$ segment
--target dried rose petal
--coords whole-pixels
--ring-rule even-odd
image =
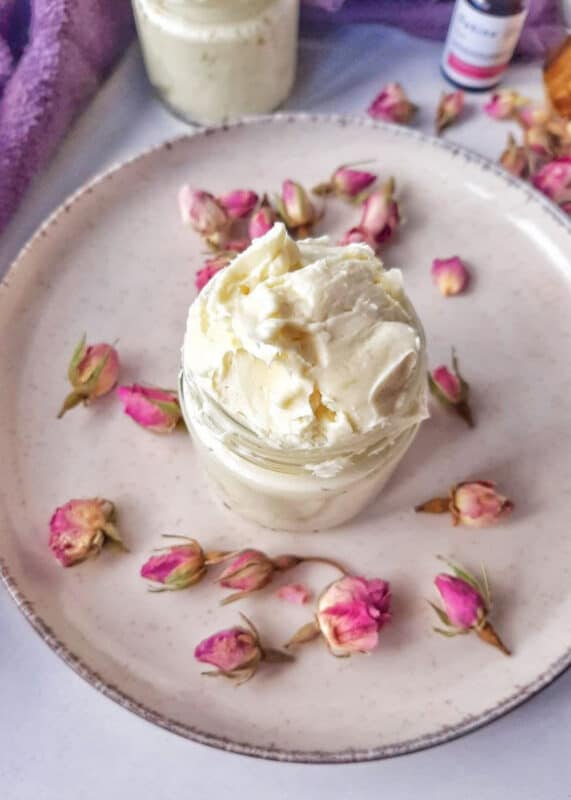
[[[444,365],[439,366],[429,373],[428,377],[431,394],[445,407],[453,411],[465,421],[469,427],[474,427],[473,414],[469,403],[470,387],[460,374],[458,359],[453,349],[452,354],[452,371]]]
[[[408,124],[416,112],[417,106],[410,101],[401,85],[393,82],[386,85],[376,97],[367,110],[368,115],[374,119],[403,124]]]
[[[59,419],[69,410],[81,403],[88,404],[98,397],[102,397],[113,389],[117,382],[119,371],[119,357],[115,348],[108,344],[102,343],[86,346],[86,336],[83,336],[76,348],[68,366],[68,378],[73,390],[66,398],[58,414]]]
[[[217,199],[220,204],[226,211],[228,215],[231,219],[239,219],[250,215],[258,203],[258,196],[253,190],[234,190],[218,197]]]
[[[430,603],[445,628],[434,628],[436,632],[449,636],[474,632],[485,642],[496,647],[507,656],[511,654],[505,646],[489,621],[489,617],[491,609],[491,598],[486,576],[484,572],[482,583],[464,569],[449,562],[449,566],[454,574],[441,573],[435,579],[435,585],[442,599],[444,609]]]
[[[171,433],[181,420],[181,411],[176,391],[135,384],[129,386],[125,385],[118,387],[117,394],[123,405],[124,412],[134,420],[140,426],[156,433]]]
[[[435,126],[438,135],[445,129],[453,124],[459,117],[464,107],[465,95],[461,89],[450,93],[443,93],[438,106],[436,115]]]
[[[279,588],[275,595],[280,599],[297,605],[304,605],[310,600],[311,594],[307,588],[301,584],[287,584]]]
[[[56,509],[50,521],[50,531],[49,546],[53,554],[64,567],[69,567],[87,559],[98,555],[106,541],[111,540],[122,545],[121,538],[115,524],[116,514],[114,504],[107,500],[99,498],[71,500]]]
[[[528,105],[529,101],[515,90],[507,89],[503,89],[494,93],[489,101],[483,107],[485,112],[491,117],[498,120],[504,120],[513,117],[516,111]]]
[[[261,643],[258,632],[245,615],[241,615],[247,624],[247,628],[238,626],[215,633],[198,644],[194,654],[197,661],[217,667],[215,671],[207,672],[202,674],[213,676],[221,676],[236,682],[236,686],[244,683],[254,676],[263,661],[279,663],[293,660],[291,656],[280,651],[264,648]]]
[[[433,280],[444,296],[454,296],[464,291],[470,280],[470,274],[465,264],[457,255],[447,259],[434,259],[432,265],[431,272]]]

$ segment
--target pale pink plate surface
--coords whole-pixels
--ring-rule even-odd
[[[414,133],[361,120],[284,116],[199,134],[153,150],[95,182],[71,199],[37,234],[6,277],[0,292],[0,452],[0,553],[4,580],[36,629],[65,660],[104,693],[152,721],[194,739],[242,753],[287,760],[352,761],[403,753],[452,738],[500,715],[551,681],[571,661],[571,539],[569,535],[571,350],[570,226],[547,201],[478,157]],[[311,185],[326,178],[337,165],[376,157],[381,176],[395,175],[406,219],[397,243],[385,250],[386,265],[402,267],[409,291],[426,326],[431,364],[443,362],[455,344],[473,391],[478,426],[474,432],[436,407],[384,494],[366,512],[340,530],[307,536],[267,532],[234,518],[212,501],[186,435],[160,438],[135,427],[112,397],[57,421],[54,416],[66,391],[65,368],[74,345],[84,330],[91,340],[117,340],[124,366],[123,379],[175,386],[187,307],[194,296],[194,270],[202,263],[201,241],[178,221],[175,192],[182,181],[217,192],[243,186],[275,191],[287,176]],[[271,552],[321,553],[343,560],[356,572],[390,579],[394,593],[394,620],[374,655],[336,661],[319,643],[302,650],[294,667],[265,670],[241,689],[202,677],[192,655],[195,644],[208,633],[238,621],[238,606],[218,607],[221,591],[204,583],[192,591],[153,596],[138,575],[139,566],[164,532],[193,535],[210,547],[258,546]],[[475,568],[484,560],[496,593],[496,624],[515,653],[510,660],[468,636],[449,641],[434,634],[429,606],[438,553],[453,557]],[[71,498],[98,494],[116,501],[130,555],[105,554],[98,560],[64,571],[47,551],[47,525],[53,508]],[[516,512],[505,525],[479,532],[452,528],[446,518],[414,516],[413,505],[470,476],[494,479],[516,500]],[[311,610],[283,604],[270,591],[241,605],[273,645],[279,645],[308,618]],[[444,300],[429,280],[432,258],[461,254],[473,269],[475,280],[466,296]],[[338,235],[357,220],[357,211],[333,202],[320,229]],[[317,589],[334,576],[324,568],[301,569],[293,576]]]

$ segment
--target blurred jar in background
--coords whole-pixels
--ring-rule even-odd
[[[263,113],[273,110],[287,98],[294,82],[297,56],[299,0],[132,0],[137,28],[148,76],[159,96],[174,113],[188,120],[203,123],[218,122],[248,114]]]
[[[571,120],[571,36],[568,36],[561,46],[547,61],[544,68],[544,79],[546,90],[551,106],[560,116]]]
[[[486,90],[498,84],[509,64],[522,31],[526,16],[528,3],[524,0],[456,0],[446,40],[442,61],[442,69],[446,77],[456,85],[468,90]]]

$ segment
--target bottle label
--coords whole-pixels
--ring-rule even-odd
[[[443,55],[442,66],[445,72],[452,80],[469,88],[486,88],[496,85],[509,63],[522,30],[527,13],[526,9],[512,16],[496,16],[477,10],[466,0],[457,0],[448,33]]]

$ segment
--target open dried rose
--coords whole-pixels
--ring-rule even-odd
[[[477,528],[487,527],[495,524],[503,518],[511,513],[514,507],[514,503],[506,497],[498,493],[495,488],[496,484],[492,482],[483,480],[476,480],[458,483],[452,487],[447,497],[436,497],[417,506],[414,511],[429,513],[450,513],[453,525],[461,525]]]
[[[458,256],[445,259],[434,259],[432,264],[431,273],[434,282],[445,297],[452,296],[459,294],[468,286],[470,279],[470,274],[465,264]]]
[[[464,107],[465,96],[463,90],[459,90],[449,93],[442,93],[442,95],[437,109],[435,123],[436,133],[439,134],[444,130],[456,122]]]
[[[234,555],[217,580],[222,587],[237,590],[234,594],[229,595],[222,601],[222,605],[234,602],[262,589],[269,584],[276,573],[287,571],[302,563],[308,562],[325,564],[333,567],[344,573],[344,568],[334,560],[313,556],[281,555],[271,558],[261,551],[253,549],[246,549]]]
[[[395,197],[395,184],[394,179],[390,178],[383,187],[371,193],[363,203],[362,214],[358,229],[366,238],[366,242],[376,249],[390,239],[398,228],[400,221],[400,209]],[[356,230],[353,229],[353,236]]]
[[[504,120],[514,117],[517,111],[529,104],[529,100],[516,91],[509,89],[502,89],[492,94],[491,98],[484,106],[484,111],[491,117],[498,120]]]
[[[474,427],[473,415],[469,401],[470,391],[469,385],[461,375],[457,356],[453,348],[452,353],[452,371],[447,366],[441,365],[430,372],[428,378],[430,392],[444,407],[454,412],[464,420],[469,427]]]
[[[57,508],[51,518],[49,544],[50,549],[59,562],[65,567],[70,567],[92,557],[99,555],[106,541],[110,540],[122,546],[122,540],[115,524],[116,518],[115,505],[111,502],[101,498],[74,499]]]
[[[394,82],[386,85],[376,97],[367,110],[368,115],[374,119],[403,124],[409,123],[417,110],[417,106],[409,100],[403,88],[399,83]]]
[[[331,653],[339,658],[357,653],[368,653],[377,647],[380,630],[391,620],[390,607],[391,597],[389,583],[380,579],[368,579],[347,575],[330,584],[320,596],[315,620],[305,625],[294,634],[287,646],[302,644],[322,636],[325,640]]]
[[[323,195],[334,194],[340,197],[351,199],[357,198],[362,192],[373,184],[377,177],[374,173],[362,170],[359,170],[347,165],[344,165],[335,170],[329,181],[317,185],[312,191],[318,195]]]
[[[276,596],[280,599],[295,605],[305,605],[311,598],[311,594],[307,587],[302,584],[287,584],[277,589]]]
[[[189,587],[199,582],[206,573],[208,566],[216,564],[225,559],[229,554],[223,551],[209,552],[205,553],[200,545],[196,540],[177,536],[165,536],[164,538],[179,540],[179,543],[157,550],[158,554],[150,557],[141,567],[140,575],[159,587],[153,587],[151,591],[181,590]]]
[[[119,357],[116,349],[109,344],[101,343],[93,345],[86,345],[86,338],[84,335],[76,347],[68,367],[68,379],[72,387],[72,391],[66,398],[58,414],[59,419],[69,410],[81,403],[88,405],[94,400],[107,394],[114,388],[117,382],[119,371]]]
[[[199,662],[215,666],[215,670],[202,673],[207,676],[224,677],[240,685],[251,679],[256,673],[263,662],[282,663],[292,661],[292,657],[288,654],[278,650],[268,649],[262,645],[258,632],[250,620],[242,614],[247,627],[236,626],[216,633],[205,639],[197,645],[194,655]]]
[[[551,161],[544,166],[533,176],[533,185],[557,204],[561,206],[571,202],[571,156],[567,156]]]
[[[444,628],[434,628],[435,631],[448,637],[474,632],[486,643],[496,647],[505,655],[510,655],[510,651],[505,646],[489,621],[491,609],[491,596],[485,572],[484,571],[482,583],[460,566],[447,562],[453,574],[441,573],[435,579],[434,583],[441,597],[444,609],[430,602]]]
[[[218,197],[218,201],[226,211],[229,217],[234,220],[249,216],[257,205],[258,201],[258,196],[253,190],[234,190]]]
[[[181,411],[176,391],[163,389],[156,387],[134,384],[118,386],[117,394],[123,405],[123,411],[139,425],[155,433],[171,433],[182,420]]]

